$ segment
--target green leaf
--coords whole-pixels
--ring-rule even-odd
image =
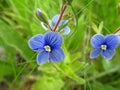
[[[81,73],[84,72],[82,70],[85,69],[84,71],[87,69],[87,67],[88,63],[76,61],[74,62],[69,66],[73,69],[71,70],[74,70],[74,72]],[[82,72],[80,72],[80,71],[81,71]]]
[[[84,79],[76,75],[74,71],[70,68],[70,66],[62,64],[64,65],[61,66],[61,70],[62,69],[64,74],[70,78],[78,82],[78,83],[83,84],[85,82]]]
[[[40,77],[38,81],[34,84],[33,85],[31,90],[62,90],[63,85],[63,81],[59,78],[56,78],[45,76],[41,77]]]
[[[93,85],[93,89],[96,90],[120,90],[118,89],[117,89],[109,85],[106,85],[99,82],[95,82]]]
[[[102,32],[103,26],[103,21],[101,21],[101,24],[100,22],[98,29],[100,34]]]
[[[96,27],[95,23],[92,23],[92,27],[95,32],[98,33],[99,33],[97,26]]]
[[[114,65],[113,65],[112,61],[107,60],[103,59],[102,61],[103,67],[106,71],[108,71],[113,68]]]
[[[0,22],[0,28],[1,26],[0,30],[1,28],[0,32],[0,36],[3,40],[4,42],[13,47],[18,51],[19,51],[20,54],[27,60],[31,60],[31,59],[34,54],[32,51],[33,50],[30,50],[28,46],[27,41],[25,41],[23,37],[21,37],[19,33],[15,30],[13,30],[15,29],[11,27],[6,24],[5,22],[1,21]]]
[[[10,63],[8,63],[4,60],[0,60],[0,80],[5,76],[7,75],[8,76],[14,73],[12,72],[14,71],[12,71]]]
[[[101,33],[103,28],[103,22],[102,20],[97,28],[97,25],[94,23],[92,23],[92,27],[95,32],[97,33]]]

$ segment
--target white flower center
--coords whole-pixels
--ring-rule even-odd
[[[47,46],[44,46],[45,50],[49,52],[51,51],[51,47],[49,45],[45,45]]]
[[[107,48],[107,45],[101,45],[101,49],[104,50],[108,49]]]

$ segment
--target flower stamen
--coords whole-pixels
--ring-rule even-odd
[[[50,52],[51,51],[51,47],[49,45],[47,45],[43,47],[46,49],[44,50]]]
[[[108,49],[107,48],[107,45],[101,45],[101,49],[104,50]]]

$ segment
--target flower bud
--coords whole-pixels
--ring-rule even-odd
[[[48,25],[49,24],[47,18],[47,16],[39,9],[36,10],[36,15],[41,22],[43,22]]]

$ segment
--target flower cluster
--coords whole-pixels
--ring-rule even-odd
[[[60,14],[56,14],[51,20],[47,19],[46,15],[39,9],[38,8],[36,14],[38,18],[41,22],[41,24],[45,30],[50,30],[52,31],[48,31],[44,34],[38,34],[32,37],[28,42],[29,46],[33,51],[38,52],[37,59],[36,57],[37,61],[38,64],[42,64],[46,62],[46,61],[51,62],[58,62],[63,61],[65,57],[64,52],[61,47],[62,45],[62,39],[61,34],[66,35],[70,33],[70,29],[67,25],[69,21],[70,20],[62,20],[63,14],[66,8],[66,5],[63,5],[61,9],[61,13]],[[91,39],[91,45],[92,45],[94,49],[90,52],[90,57],[91,59],[96,58],[101,54],[106,60],[110,60],[115,54],[115,50],[118,46],[120,39],[119,41],[118,35],[114,34],[110,34],[106,36],[105,36],[101,34],[95,34]],[[100,29],[101,31],[101,26]]]
[[[52,30],[50,31],[49,31],[44,34],[38,34],[29,39],[28,44],[31,49],[36,52],[38,52],[38,54],[36,58],[38,64],[42,64],[46,62],[46,61],[51,62],[59,62],[63,60],[64,60],[65,57],[64,52],[61,47],[62,45],[62,38],[60,34],[61,32],[64,36],[65,35],[69,34],[70,30],[71,29],[67,26],[68,20],[62,20],[63,12],[64,12],[66,8],[66,6],[67,5],[63,6],[61,10],[61,14],[58,14],[54,16],[51,20],[47,20],[45,14],[41,12],[40,8],[39,10],[38,8],[36,13],[38,18],[41,22],[44,29]]]

